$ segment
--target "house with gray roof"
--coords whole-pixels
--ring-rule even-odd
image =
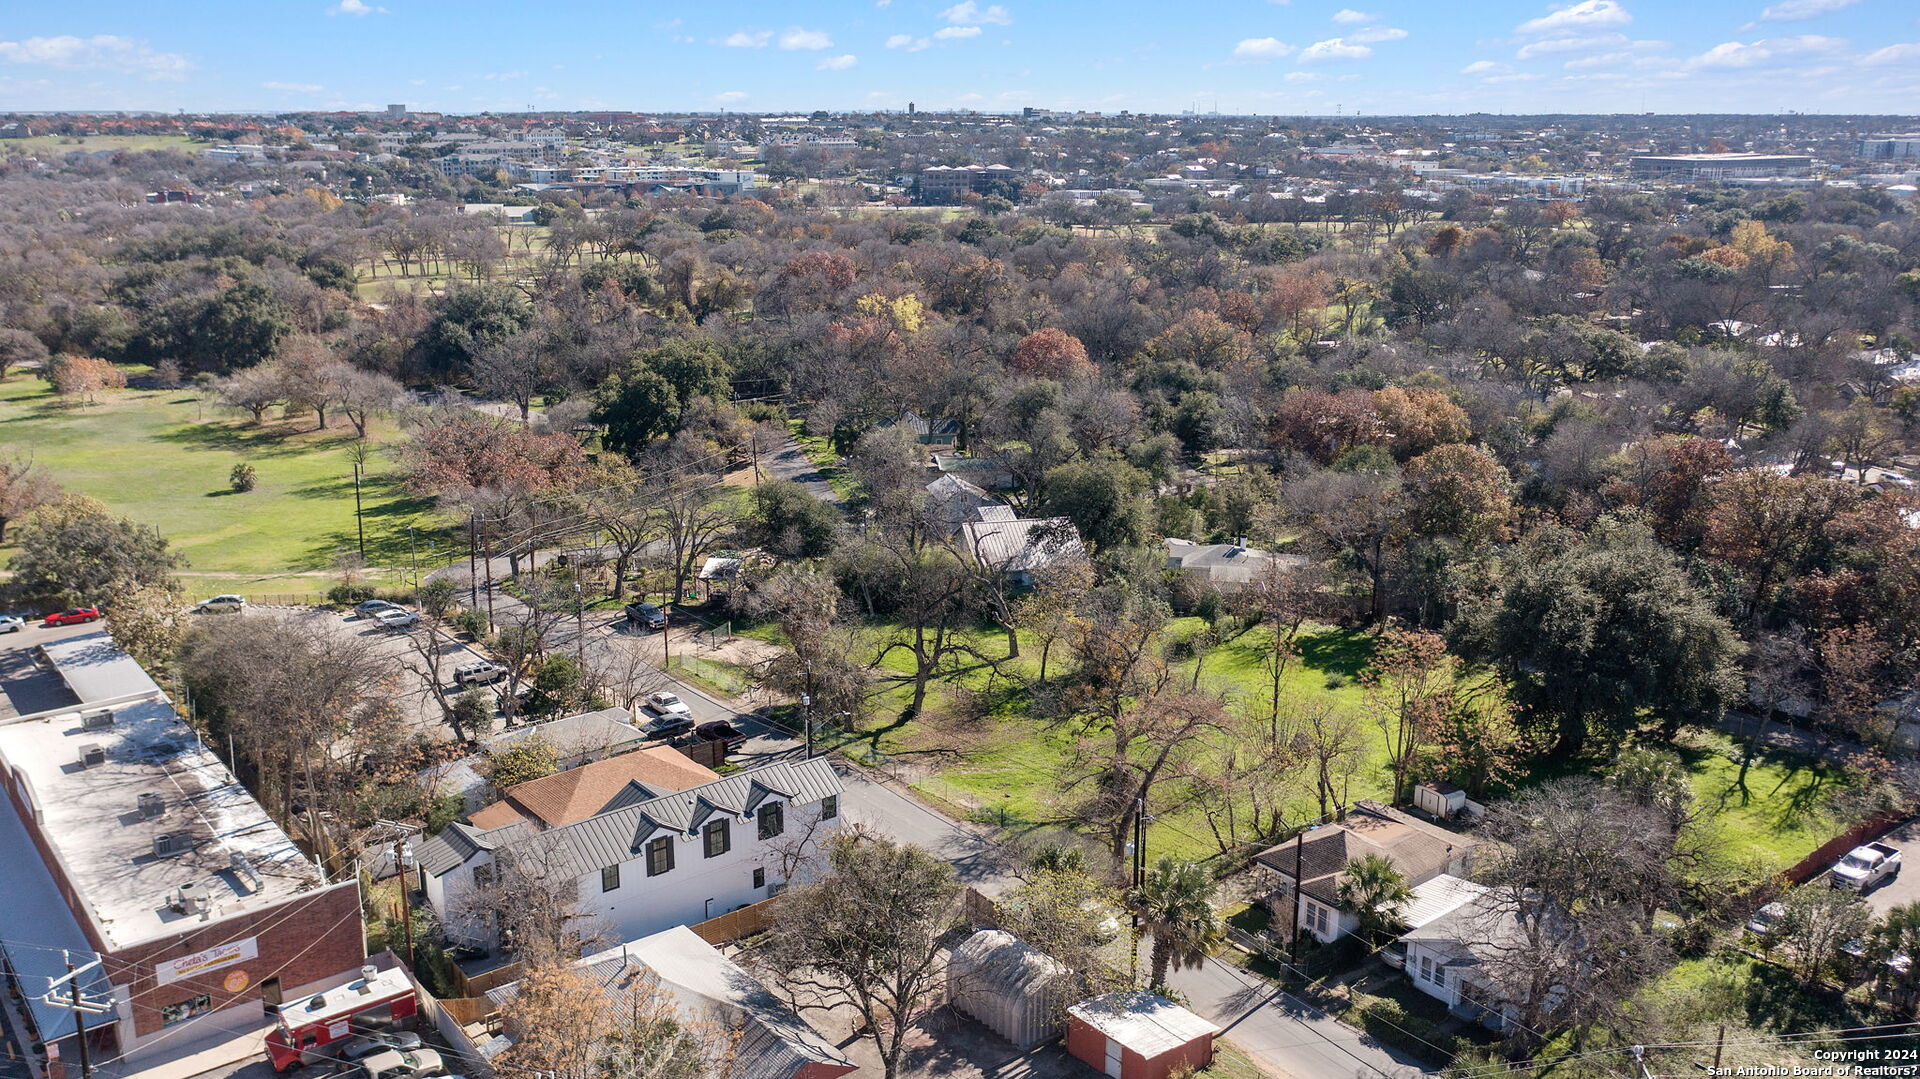
[[[995,571],[1016,587],[1030,587],[1037,575],[1049,567],[1070,560],[1083,560],[1088,556],[1077,528],[1065,517],[1021,519],[1011,507],[990,505],[975,512],[976,519],[963,523],[960,530],[968,550],[981,565]]]
[[[1305,559],[1296,555],[1284,555],[1247,547],[1242,543],[1203,544],[1183,539],[1168,538],[1162,541],[1167,551],[1167,568],[1201,581],[1222,593],[1235,593],[1244,590],[1271,568],[1289,571],[1305,563]]]
[[[578,910],[592,929],[618,939],[634,939],[676,926],[695,924],[775,895],[808,865],[809,855],[839,827],[842,785],[826,759],[772,762],[682,790],[658,788],[639,778],[621,786],[594,814],[548,829],[522,819],[488,829],[455,822],[419,848],[418,858],[428,902],[454,937],[481,944],[493,944],[492,926],[473,924],[462,913],[464,895],[490,880],[495,862],[511,858],[578,879]]]
[[[1267,902],[1280,925],[1290,927],[1295,914],[1288,906],[1296,904],[1300,928],[1326,944],[1358,930],[1358,917],[1341,903],[1338,892],[1350,862],[1374,854],[1391,863],[1410,887],[1416,888],[1443,875],[1465,876],[1478,840],[1437,826],[1376,801],[1361,800],[1336,824],[1319,826],[1254,856],[1258,874],[1269,882]]]

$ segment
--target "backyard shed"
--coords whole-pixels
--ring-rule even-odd
[[[1069,1007],[1067,1041],[1069,1053],[1112,1079],[1166,1079],[1173,1074],[1197,1071],[1212,1062],[1213,1040],[1222,1028],[1158,995],[1141,990],[1103,995]]]
[[[1068,971],[1065,966],[1001,930],[980,930],[955,949],[948,967],[947,1000],[959,1011],[984,1025],[1023,1052],[1057,1039],[1062,1033]]]

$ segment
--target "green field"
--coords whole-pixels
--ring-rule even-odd
[[[129,389],[102,393],[94,405],[68,407],[35,375],[15,375],[0,384],[0,445],[29,455],[65,488],[97,498],[114,511],[158,528],[188,561],[181,577],[190,592],[237,591],[251,595],[322,591],[332,583],[336,558],[357,548],[351,459],[352,429],[341,419],[321,433],[310,416],[250,426],[243,417],[215,407],[190,390]],[[390,581],[409,563],[409,524],[422,567],[448,561],[452,550],[427,504],[404,494],[390,449],[400,436],[390,428],[375,428],[376,449],[362,488],[369,568]],[[228,485],[229,470],[245,460],[259,472],[256,490],[235,494]]]
[[[73,152],[175,150],[186,153],[197,153],[206,145],[183,136],[112,135],[79,136],[45,135],[0,142],[0,152],[26,154],[39,157],[58,156]]]

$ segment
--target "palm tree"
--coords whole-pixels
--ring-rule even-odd
[[[1337,889],[1337,897],[1342,906],[1357,917],[1362,935],[1371,946],[1396,920],[1400,909],[1414,896],[1404,877],[1388,859],[1375,853],[1348,861]]]
[[[1163,986],[1169,970],[1198,966],[1223,936],[1221,923],[1211,904],[1216,887],[1206,872],[1195,862],[1177,862],[1163,855],[1128,897],[1152,932],[1151,985]]]

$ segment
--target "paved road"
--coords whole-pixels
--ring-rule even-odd
[[[1170,986],[1186,997],[1191,1008],[1225,1028],[1225,1037],[1248,1054],[1296,1079],[1376,1079],[1424,1074],[1427,1070],[1415,1059],[1389,1049],[1257,977],[1211,957],[1202,966],[1169,974]]]
[[[1920,901],[1920,817],[1906,822],[1880,840],[1901,850],[1903,868],[1899,874],[1867,894],[1866,898],[1876,915],[1883,916],[1896,907]]]
[[[815,463],[797,443],[790,439],[778,452],[764,462],[764,469],[774,477],[798,483],[817,499],[844,511],[844,504]]]

